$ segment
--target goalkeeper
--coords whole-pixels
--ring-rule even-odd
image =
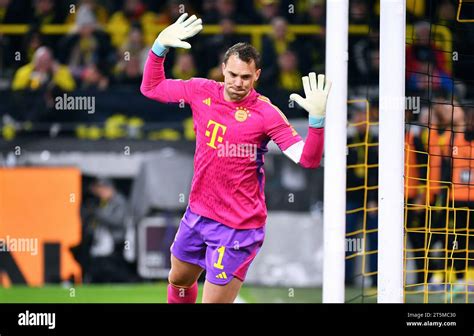
[[[168,303],[195,303],[197,295],[197,280],[202,272],[206,269],[206,279],[203,292],[203,303],[229,303],[235,301],[250,265],[263,243],[267,213],[264,195],[265,179],[263,165],[268,142],[272,139],[288,158],[305,168],[315,168],[319,166],[323,150],[325,111],[327,98],[332,83],[322,75],[311,74],[302,78],[306,98],[291,93],[290,99],[295,101],[309,113],[309,131],[305,142],[297,133],[280,110],[267,98],[256,92],[253,87],[260,75],[260,56],[254,47],[245,43],[238,43],[227,50],[222,66],[224,84],[198,77],[187,80],[176,80],[166,79],[163,65],[168,48],[175,47],[190,49],[191,45],[184,41],[202,31],[202,20],[182,14],[176,22],[162,31],[156,39],[146,61],[141,88],[142,94],[151,99],[166,103],[185,102],[191,106],[196,137],[196,147],[194,161],[194,173],[188,206],[171,249],[171,268],[169,276]],[[255,149],[253,153],[238,156],[224,150],[233,146],[237,148]]]

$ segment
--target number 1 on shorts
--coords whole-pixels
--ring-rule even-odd
[[[219,253],[218,261],[215,264],[214,262],[214,267],[219,269],[223,269],[225,267],[222,265],[222,261],[224,254],[225,250],[225,246],[222,246],[218,249],[217,250]]]

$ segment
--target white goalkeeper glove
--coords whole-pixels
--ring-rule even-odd
[[[320,128],[324,127],[327,101],[329,93],[332,83],[322,74],[318,75],[318,79],[316,81],[316,73],[312,72],[307,76],[302,77],[304,91],[306,98],[301,97],[300,95],[294,93],[290,95],[289,99],[295,101],[309,113],[309,123],[310,127]]]
[[[184,13],[178,18],[176,22],[165,28],[158,36],[153,45],[152,50],[156,55],[161,56],[165,54],[169,47],[178,47],[187,49],[191,49],[191,45],[183,40],[187,39],[197,34],[203,29],[202,20],[193,15],[187,19],[188,14]]]

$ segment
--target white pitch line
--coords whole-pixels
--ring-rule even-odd
[[[234,301],[234,303],[247,303],[239,294]]]

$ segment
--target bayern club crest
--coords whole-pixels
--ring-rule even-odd
[[[237,107],[235,114],[235,119],[240,122],[244,122],[247,118],[251,116],[249,112],[246,108],[242,107]]]

